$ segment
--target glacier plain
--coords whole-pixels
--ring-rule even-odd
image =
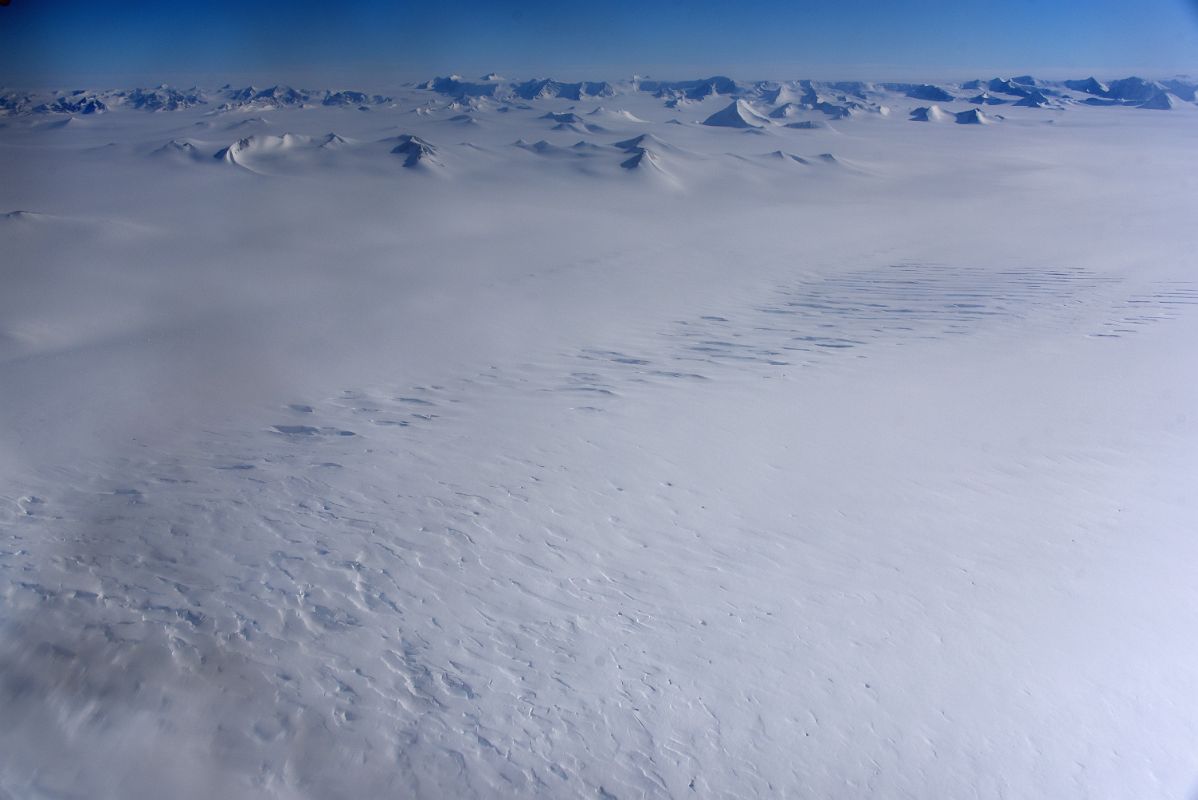
[[[938,85],[688,82],[562,84],[451,77],[381,93],[235,89],[3,94],[0,152],[0,798],[729,797],[1180,798],[1197,791],[1198,499],[1197,109],[1191,84],[1010,80]]]

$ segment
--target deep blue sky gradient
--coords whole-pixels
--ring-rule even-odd
[[[744,78],[789,77],[955,78],[1028,71],[1064,75],[1198,72],[1198,0],[1091,0],[911,0],[813,0],[793,2],[778,0],[606,0],[590,3],[463,0],[316,2],[312,0],[219,2],[84,2],[80,0],[15,0],[0,9],[0,84],[70,81],[173,80],[255,77],[261,80],[356,81],[381,85],[452,72],[475,75],[492,70],[519,77],[612,78],[638,73],[670,78],[725,72]]]

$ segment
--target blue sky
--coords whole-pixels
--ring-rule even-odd
[[[239,2],[83,2],[79,0],[13,0],[0,10],[0,83],[253,77],[282,80],[357,79],[381,85],[455,71],[471,76],[495,69],[511,76],[618,77],[636,72],[672,78],[724,72],[741,77],[958,77],[1029,71],[1061,75],[1198,72],[1198,0],[1143,0],[1136,2],[1053,0],[959,1],[813,0],[805,3],[774,0],[608,0],[590,3],[455,0],[334,2],[247,0]]]

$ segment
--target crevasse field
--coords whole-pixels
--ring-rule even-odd
[[[572,85],[446,78],[376,96],[286,89],[3,94],[0,158],[0,798],[1189,798],[1198,788],[1198,497],[1198,171],[1198,109],[1186,84],[1008,81],[931,85],[710,82]]]

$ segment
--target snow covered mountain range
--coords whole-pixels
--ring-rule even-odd
[[[158,87],[127,90],[51,92],[0,91],[0,113],[18,126],[71,128],[108,114],[134,111],[199,115],[191,126],[153,148],[155,155],[201,164],[206,158],[266,174],[302,167],[303,162],[336,157],[362,167],[371,153],[401,156],[397,163],[409,169],[439,171],[468,165],[488,149],[516,147],[593,174],[605,168],[652,172],[678,187],[683,172],[701,170],[695,162],[734,151],[751,158],[781,153],[795,157],[787,163],[805,164],[811,154],[788,153],[796,131],[832,130],[880,121],[953,122],[964,125],[1053,123],[1093,109],[1193,110],[1198,107],[1198,83],[1183,78],[1043,81],[1027,75],[954,84],[785,81],[740,82],[723,76],[681,81],[561,82],[549,79],[511,81],[492,74],[472,81],[453,75],[402,87],[388,96],[351,90],[315,90],[276,85],[264,89],[227,85],[214,89]],[[343,132],[370,126],[369,119],[315,115],[317,111],[356,110],[398,121],[399,137],[346,136]],[[763,146],[779,135],[765,152],[730,145],[726,137],[695,135],[705,129],[730,129],[759,137]],[[659,123],[674,125],[630,149],[628,135]],[[285,111],[299,129],[282,129],[262,115]],[[501,130],[516,134],[509,140],[495,139]],[[330,129],[310,129],[316,120]],[[562,135],[581,137],[562,142]]]
[[[476,108],[482,99],[500,103],[553,99],[580,101],[609,98],[642,91],[662,101],[666,107],[675,108],[717,96],[739,99],[769,108],[790,104],[823,111],[830,117],[843,117],[873,101],[874,109],[897,96],[939,102],[961,101],[977,104],[996,105],[1035,102],[1064,105],[1078,103],[1164,109],[1194,102],[1198,82],[1181,76],[1157,81],[1133,76],[1103,83],[1094,77],[1079,80],[1043,81],[1028,75],[941,85],[910,83],[850,81],[818,82],[807,80],[741,82],[720,75],[699,80],[663,81],[636,78],[618,82],[562,82],[551,79],[508,81],[494,74],[472,81],[453,75],[408,85]],[[394,103],[393,97],[350,90],[313,90],[277,85],[262,89],[251,86],[237,87],[227,84],[216,89],[177,89],[166,85],[128,90],[78,90],[41,92],[0,89],[0,110],[9,113],[95,114],[118,108],[165,111],[201,105],[223,111],[247,111],[320,105],[349,107],[365,110]]]

